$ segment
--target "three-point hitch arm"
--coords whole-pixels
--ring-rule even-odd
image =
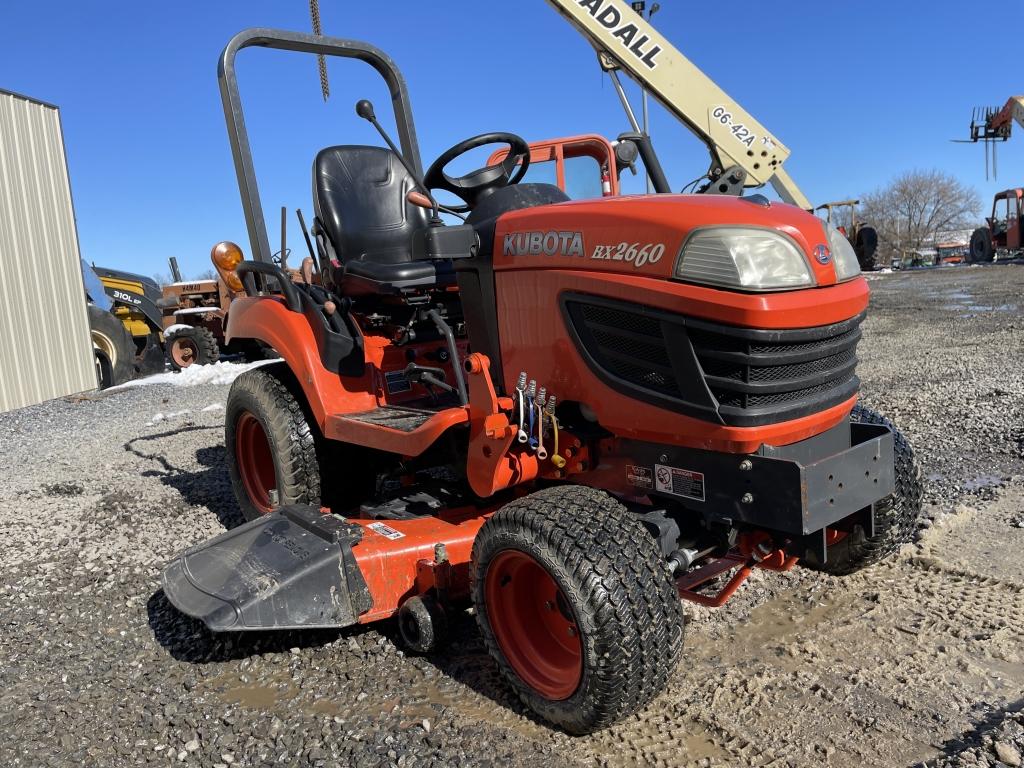
[[[644,88],[706,145],[712,156],[708,176],[711,183],[709,191],[740,194],[743,188],[770,183],[783,200],[808,210],[812,206],[783,167],[791,151],[785,146],[627,4],[621,0],[547,0],[597,50],[602,67],[610,74],[636,133],[641,132],[618,78],[618,71],[622,70]]]

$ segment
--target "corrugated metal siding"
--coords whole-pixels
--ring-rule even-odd
[[[80,263],[79,249],[59,114],[55,107],[0,90],[0,412],[96,388],[97,384]]]

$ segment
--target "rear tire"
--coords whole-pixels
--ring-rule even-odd
[[[209,329],[202,327],[191,327],[169,333],[165,338],[165,344],[170,364],[174,370],[179,371],[192,365],[205,365],[215,363],[220,359],[220,351],[215,337]]]
[[[990,262],[994,260],[994,250],[992,240],[992,233],[988,227],[982,227],[975,230],[971,236],[969,253],[971,263],[979,263]]]
[[[624,506],[604,492],[580,486],[560,486],[530,495],[504,506],[483,526],[473,545],[472,594],[480,629],[490,654],[519,698],[539,716],[573,734],[591,733],[639,711],[663,690],[679,659],[683,638],[683,614],[679,596],[655,540]]]
[[[878,237],[877,232],[872,226],[859,226],[856,232],[854,246],[858,261],[862,271],[871,271],[875,269],[876,265],[876,255],[878,247]]]
[[[875,535],[868,538],[862,526],[856,524],[851,531],[827,548],[827,562],[821,565],[811,553],[801,562],[808,568],[835,575],[848,575],[879,562],[894,552],[902,545],[910,542],[916,530],[921,509],[922,488],[920,482],[920,473],[910,444],[890,420],[871,409],[857,405],[851,414],[851,421],[886,426],[893,430],[895,441],[895,492],[875,505],[874,514]]]
[[[96,363],[99,388],[104,389],[124,383],[135,378],[135,346],[133,338],[125,326],[114,314],[90,303],[87,307],[91,335]]]
[[[315,427],[311,427],[301,405],[285,384],[260,368],[244,373],[235,380],[228,395],[225,424],[225,444],[227,448],[227,463],[234,493],[246,520],[253,520],[282,506],[297,504],[321,507],[321,478],[317,452]],[[277,491],[277,504],[272,504],[271,491]]]

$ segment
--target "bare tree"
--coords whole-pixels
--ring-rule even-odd
[[[896,255],[901,250],[915,250],[934,244],[939,233],[972,228],[978,220],[981,204],[977,191],[950,175],[937,170],[926,171],[916,170],[900,174],[887,186],[862,197],[861,219],[877,229],[880,249]]]

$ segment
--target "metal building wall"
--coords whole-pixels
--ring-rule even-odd
[[[90,334],[76,228],[58,108],[0,89],[0,413],[98,387]]]

